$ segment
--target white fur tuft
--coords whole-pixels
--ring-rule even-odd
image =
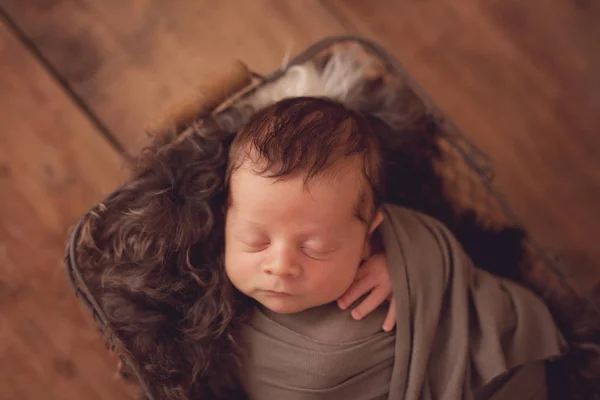
[[[256,92],[249,102],[256,110],[285,98],[305,96],[318,97],[327,97],[342,102],[346,102],[353,91],[363,85],[365,80],[365,69],[369,66],[357,62],[352,51],[334,53],[322,71],[318,71],[316,67],[311,63],[293,66],[288,69],[283,77]]]
[[[384,121],[392,128],[400,129],[408,124],[412,114],[411,107],[414,99],[407,101],[406,91],[400,90],[399,86],[382,83],[376,86],[371,86],[366,90],[368,82],[368,70],[374,71],[375,61],[358,54],[357,49],[347,49],[343,51],[337,51],[330,56],[322,69],[317,68],[313,62],[293,66],[288,69],[283,76],[261,88],[248,98],[237,104],[247,111],[260,109],[283,99],[293,97],[307,96],[312,97],[327,97],[340,102],[353,109],[373,115]]]

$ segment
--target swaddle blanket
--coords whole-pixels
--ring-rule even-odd
[[[379,229],[392,279],[396,302],[397,324],[395,331],[388,333],[381,330],[387,307],[381,307],[362,321],[353,321],[349,311],[340,310],[336,304],[329,304],[291,315],[280,315],[258,306],[240,333],[239,342],[242,352],[242,375],[245,388],[252,399],[463,399],[482,398],[493,399],[546,398],[543,360],[559,357],[566,349],[565,343],[545,305],[530,291],[510,281],[499,278],[474,267],[456,239],[441,223],[427,216],[402,207],[387,205],[383,209],[385,220]]]

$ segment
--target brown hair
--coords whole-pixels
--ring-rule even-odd
[[[233,173],[249,159],[263,164],[257,174],[276,179],[283,179],[303,174],[305,183],[328,172],[341,161],[350,157],[358,157],[362,174],[363,188],[358,198],[356,210],[357,218],[367,225],[372,219],[383,198],[384,178],[383,158],[379,140],[365,117],[339,103],[329,99],[312,97],[297,97],[279,101],[257,112],[236,136],[230,147],[229,160],[225,180],[229,182]]]

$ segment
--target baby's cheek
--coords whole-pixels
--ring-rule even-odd
[[[226,274],[234,286],[243,293],[247,294],[247,292],[251,289],[252,275],[253,277],[251,265],[244,255],[236,252],[226,252],[225,259],[225,268]]]
[[[332,301],[340,297],[351,285],[356,274],[356,268],[342,264],[343,265],[338,265],[327,271],[329,272],[320,278],[321,284],[321,291],[324,293],[328,293],[331,301]]]

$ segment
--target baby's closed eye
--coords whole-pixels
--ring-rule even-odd
[[[337,248],[334,246],[321,243],[317,242],[308,242],[303,244],[302,244],[301,248],[304,253],[311,258],[315,258],[320,259],[330,256],[337,251]]]
[[[270,243],[269,238],[263,235],[246,235],[244,236],[238,237],[239,242],[244,246],[247,251],[260,251],[264,250],[269,247]]]

